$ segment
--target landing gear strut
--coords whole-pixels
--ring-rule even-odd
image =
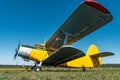
[[[82,69],[85,73],[86,69],[84,65],[83,64]]]

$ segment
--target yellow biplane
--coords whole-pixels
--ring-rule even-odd
[[[34,71],[40,71],[41,69],[41,65],[46,65],[59,66],[69,67],[80,68],[86,68],[86,67],[90,68],[100,66],[102,63],[101,57],[109,56],[114,54],[110,52],[104,52],[100,53],[98,49],[95,45],[91,45],[88,50],[86,54],[82,51],[74,47],[70,46],[70,45],[86,36],[94,31],[98,29],[109,22],[112,21],[113,18],[110,12],[104,7],[100,4],[98,2],[89,0],[84,0],[80,5],[73,13],[53,35],[45,44],[37,44],[33,46],[23,45],[19,44],[14,57],[15,60],[17,56],[23,57],[22,58],[27,61],[30,60],[37,62],[33,68]]]

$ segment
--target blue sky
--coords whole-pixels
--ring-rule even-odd
[[[18,57],[16,61],[13,60],[14,52],[15,54],[15,49],[17,46],[19,41],[21,41],[22,44],[26,44],[33,45],[37,43],[43,43],[45,38],[48,40],[52,35],[62,24],[72,13],[80,4],[83,1],[81,0],[0,0],[0,46],[0,64],[31,64],[34,62],[28,62],[30,63],[25,62],[20,58]],[[92,44],[96,44],[99,48],[101,52],[105,52],[107,51],[115,53],[115,56],[114,56],[103,58],[103,63],[120,63],[120,45],[119,40],[120,42],[120,35],[119,37],[120,31],[120,18],[119,16],[120,12],[119,8],[120,0],[96,0],[100,3],[106,7],[112,13],[113,17],[114,18],[112,22],[109,23],[98,30],[89,35],[75,43],[72,45],[85,52],[86,52],[88,47]]]

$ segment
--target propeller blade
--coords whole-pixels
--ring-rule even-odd
[[[21,44],[19,41],[17,49],[19,49]]]
[[[16,56],[17,57],[20,46],[21,45],[19,41],[17,49],[15,50],[16,52],[14,56],[14,60],[16,60]]]
[[[17,58],[18,51],[17,51],[14,56],[14,60],[16,60],[16,56]]]

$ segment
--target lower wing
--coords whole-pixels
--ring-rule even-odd
[[[73,47],[63,47],[58,50],[45,60],[43,62],[44,64],[57,66],[58,65],[66,62],[69,61],[73,60],[80,57],[85,56],[85,54],[81,51]]]

